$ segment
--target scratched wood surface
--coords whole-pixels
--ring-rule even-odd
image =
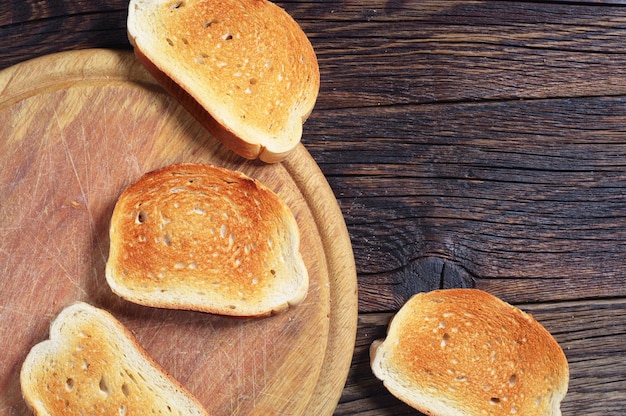
[[[352,240],[359,283],[359,324],[352,368],[335,414],[396,415],[416,413],[390,396],[369,371],[367,349],[373,339],[383,336],[389,318],[412,293],[437,287],[470,286],[482,288],[534,314],[559,340],[570,362],[571,386],[562,407],[564,415],[622,415],[626,409],[626,267],[622,264],[626,249],[626,35],[626,9],[621,2],[398,1],[336,2],[281,1],[282,5],[298,20],[317,50],[323,83],[317,105],[305,127],[303,142],[326,176],[339,203]],[[122,1],[10,1],[0,5],[0,65],[7,66],[31,57],[60,50],[98,46],[128,48],[124,25],[126,3]]]
[[[339,207],[320,170],[302,144],[280,165],[239,159],[207,133],[205,129],[152,79],[131,52],[106,49],[91,49],[46,55],[0,71],[0,165],[5,166],[0,178],[0,214],[6,225],[0,228],[0,252],[3,262],[0,297],[0,414],[28,415],[20,393],[19,375],[21,363],[32,346],[48,337],[48,327],[62,309],[80,300],[109,311],[134,333],[138,341],[162,367],[190,389],[211,415],[332,414],[344,386],[354,346],[357,319],[356,274],[349,237]],[[104,280],[109,244],[108,227],[114,204],[124,188],[148,171],[183,161],[215,164],[247,173],[277,192],[294,213],[300,232],[300,250],[309,275],[309,288],[304,301],[270,317],[243,319],[182,311],[138,307],[114,295]]]

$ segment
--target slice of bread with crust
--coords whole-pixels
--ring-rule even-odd
[[[560,346],[547,330],[530,315],[486,292],[475,289],[445,289],[414,295],[391,320],[386,339],[375,341],[370,348],[371,369],[393,395],[427,415],[453,416],[492,415],[533,415],[552,416],[561,414],[560,404],[568,389],[569,373],[567,360]]]
[[[20,376],[21,389],[26,402],[37,415],[130,415],[139,414],[162,415],[208,415],[199,402],[184,387],[149,356],[126,327],[108,312],[79,301],[64,309],[53,322],[50,329],[50,339],[35,345],[28,354],[22,366]]]
[[[319,91],[320,77],[317,59],[310,41],[295,20],[279,6],[264,0],[130,0],[127,24],[128,35],[138,58],[161,84],[172,95],[216,137],[232,150],[246,158],[274,162],[284,159],[301,140],[303,124],[313,110]]]
[[[114,292],[129,301],[153,307],[193,310],[232,316],[265,316],[301,302],[307,294],[309,281],[307,270],[299,250],[300,240],[299,228],[291,210],[277,194],[259,182],[239,172],[211,165],[184,163],[170,166],[148,173],[131,185],[121,194],[113,211],[110,227],[110,252],[106,267],[106,279]]]

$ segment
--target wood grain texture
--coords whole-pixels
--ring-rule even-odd
[[[342,174],[329,179],[340,200],[353,237],[362,289],[401,280],[408,289],[407,273],[420,258],[442,257],[456,264],[473,277],[477,286],[487,288],[505,298],[521,302],[578,298],[584,290],[587,297],[624,296],[623,269],[615,266],[624,255],[624,190],[626,146],[623,124],[626,102],[621,96],[501,102],[460,103],[453,106],[423,105],[395,107],[352,109],[350,117],[340,116],[341,111],[319,111],[308,124],[311,152],[324,162],[324,154],[332,155],[332,163],[322,164],[327,168],[340,167]],[[341,152],[330,152],[315,135],[328,124],[346,144]],[[370,298],[361,296],[361,310],[376,310],[368,306]],[[413,272],[414,279],[426,278]]]
[[[395,5],[391,2],[344,9],[349,16],[347,21],[338,21],[326,13],[319,20],[330,26],[325,30],[314,29],[315,33],[325,33],[312,39],[319,48],[321,67],[333,74],[321,78],[327,80],[318,108],[338,108],[474,100],[528,99],[561,96],[567,90],[566,96],[609,95],[623,93],[624,55],[619,53],[624,32],[622,9],[606,9],[585,5],[565,6],[519,2],[403,2]],[[386,24],[389,28],[380,30]]]
[[[48,324],[61,309],[76,301],[84,301],[110,311],[133,331],[152,357],[194,393],[211,414],[331,414],[341,394],[353,350],[357,316],[356,275],[349,237],[340,211],[328,184],[307,151],[301,145],[284,164],[267,164],[239,159],[206,133],[198,123],[156,84],[130,52],[92,49],[46,56],[0,71],[0,160],[5,169],[0,179],[3,196],[0,211],[7,225],[0,229],[0,257],[3,263],[0,297],[0,345],[4,352],[0,375],[0,413],[25,414],[19,388],[19,367],[30,347],[46,338]],[[148,171],[182,161],[215,164],[246,173],[273,189],[290,207],[300,227],[301,250],[309,275],[310,287],[303,303],[267,318],[238,319],[207,314],[139,307],[114,296],[103,279],[108,250],[108,225],[113,207],[122,189]]]
[[[340,205],[352,242],[358,274],[359,308],[358,346],[337,414],[387,415],[416,413],[386,394],[367,368],[365,351],[374,337],[383,335],[388,318],[414,292],[449,285],[477,286],[532,311],[563,343],[573,371],[563,415],[622,415],[626,409],[623,301],[625,297],[626,167],[626,8],[621,1],[377,1],[360,2],[348,1],[278,1],[300,23],[317,51],[322,81],[318,102],[304,129],[303,144],[323,171]],[[98,47],[129,48],[125,32],[125,1],[10,1],[0,4],[0,67],[59,50]]]

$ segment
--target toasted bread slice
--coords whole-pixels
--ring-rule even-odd
[[[206,164],[178,164],[150,172],[128,187],[120,196],[113,212],[110,227],[110,252],[106,267],[106,278],[113,291],[127,300],[152,307],[194,310],[232,316],[264,316],[301,302],[308,292],[308,273],[299,250],[300,236],[296,219],[287,205],[272,191],[258,181],[238,172]]]
[[[20,376],[21,389],[26,402],[37,415],[132,415],[136,414],[165,415],[208,415],[199,402],[181,384],[158,365],[138,343],[130,331],[108,312],[85,303],[79,302],[64,309],[53,322],[50,329],[50,339],[35,345],[28,354],[22,366]]]
[[[448,289],[418,294],[411,298],[394,317],[389,325],[387,337],[372,344],[370,352],[372,370],[392,394],[425,414],[442,416],[503,415],[507,414],[552,416],[561,414],[560,403],[567,392],[569,377],[568,363],[562,350],[551,334],[530,315],[483,291],[472,289]]]
[[[217,138],[233,151],[246,158],[274,162],[282,160],[301,140],[303,124],[313,109],[318,95],[320,80],[318,62],[311,43],[299,25],[279,6],[264,0],[130,0],[127,24],[128,35],[138,58],[159,82]]]

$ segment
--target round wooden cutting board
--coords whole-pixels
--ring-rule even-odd
[[[65,307],[80,300],[109,311],[131,330],[154,359],[198,397],[212,415],[263,415],[332,414],[347,378],[355,340],[357,313],[356,275],[351,245],[343,217],[331,190],[319,168],[302,145],[285,161],[276,165],[241,159],[219,144],[186,111],[157,85],[131,53],[107,50],[86,50],[56,54],[28,61],[0,72],[0,217],[0,268],[0,413],[21,415],[27,412],[19,387],[19,372],[25,356],[33,345],[48,338],[49,323]],[[109,243],[108,226],[113,207],[122,189],[148,171],[178,162],[206,162],[241,171],[264,182],[286,201],[296,216],[302,236],[301,250],[310,275],[310,288],[304,303],[271,317],[239,319],[194,312],[157,309],[130,304],[111,293],[104,276]]]

